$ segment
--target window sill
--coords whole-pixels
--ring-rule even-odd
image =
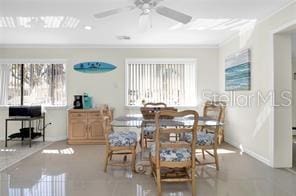
[[[70,107],[66,105],[63,106],[44,106],[45,110],[60,110],[58,109],[66,110]]]

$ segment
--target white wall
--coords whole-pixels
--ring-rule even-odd
[[[67,62],[67,93],[69,106],[71,106],[73,101],[73,95],[87,92],[92,96],[96,105],[107,104],[115,108],[115,116],[121,115],[126,112],[124,96],[125,96],[125,91],[124,87],[125,83],[125,58],[193,58],[197,59],[197,82],[198,98],[200,103],[202,91],[205,89],[209,89],[215,92],[219,92],[218,81],[218,48],[179,48],[174,49],[162,48],[129,48],[106,48],[102,49],[98,48],[93,49],[79,48],[74,49],[52,48],[2,48],[0,51],[0,59],[65,59]],[[49,139],[57,139],[66,138],[66,109],[48,109],[47,119],[54,124],[47,131]],[[100,74],[85,74],[73,71],[72,66],[76,63],[94,60],[99,60],[111,63],[117,65],[117,69],[111,72]],[[8,115],[5,108],[0,111],[0,129],[3,129],[4,118]],[[3,138],[3,132],[0,132],[0,138]]]
[[[224,91],[224,61],[227,56],[242,49],[251,48],[251,91],[241,92],[236,92],[237,96],[242,95],[246,95],[250,96],[254,95],[258,92],[265,95],[269,92],[274,90],[274,86],[273,81],[274,77],[273,72],[273,45],[272,32],[284,24],[289,23],[296,20],[296,3],[294,3],[267,19],[257,24],[255,28],[245,32],[243,32],[237,37],[224,43],[220,48],[219,54],[220,76],[220,93],[230,94]],[[273,108],[271,105],[271,99],[265,104],[261,102],[258,105],[256,99],[250,107],[243,107],[233,106],[228,107],[228,111],[226,117],[226,121],[225,136],[227,141],[237,146],[243,147],[246,152],[269,165],[277,167],[287,167],[287,165],[276,164],[273,159],[273,154],[272,150],[274,146],[272,140],[274,123],[273,125]],[[283,79],[290,76],[283,75],[281,79]],[[282,130],[285,132],[291,132],[291,130]]]

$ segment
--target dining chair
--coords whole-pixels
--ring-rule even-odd
[[[151,102],[144,104],[144,107],[167,107],[167,104],[166,104],[162,102],[155,103]]]
[[[224,142],[224,128],[225,114],[226,106],[227,106],[226,102],[222,101],[217,101],[209,100],[205,102],[205,105],[214,105],[219,106],[219,104],[222,108],[222,112],[220,121],[222,124],[219,128],[218,135],[217,133],[218,140],[218,144],[222,144],[220,143]]]
[[[202,152],[202,156],[204,161],[206,159],[205,154],[206,153],[212,157],[214,158],[214,162],[202,162],[200,161],[196,158],[198,165],[216,164],[216,170],[219,170],[219,163],[217,150],[218,148],[218,137],[217,137],[220,125],[222,113],[222,105],[209,104],[204,106],[204,117],[207,118],[207,117],[217,121],[217,125],[203,126],[201,128],[197,133],[196,136],[196,149],[200,149]],[[186,142],[192,141],[192,136],[190,133],[186,133],[184,138]],[[210,150],[214,151],[212,152],[208,151]]]
[[[104,171],[107,172],[107,168],[108,164],[110,165],[117,166],[123,166],[125,167],[129,165],[126,161],[126,157],[131,154],[131,166],[133,171],[135,171],[136,148],[137,144],[137,135],[135,132],[131,131],[113,131],[111,125],[110,116],[106,115],[103,118],[103,127],[106,143],[105,162]],[[121,163],[109,163],[110,160],[111,162],[113,154],[114,155],[123,155],[125,160]]]
[[[142,127],[141,128],[141,147],[143,148],[147,148],[148,144],[148,142],[153,142],[154,140],[155,124],[153,123],[144,123]],[[151,108],[157,110],[160,108],[167,108],[167,106],[166,104],[161,102],[155,103],[150,102],[143,105],[145,106],[142,108],[141,109],[142,114],[144,119],[155,118],[155,113],[148,109]]]
[[[156,125],[155,140],[155,144],[152,145],[150,155],[150,161],[152,169],[152,175],[153,175],[157,185],[157,195],[160,196],[162,191],[161,184],[165,182],[170,183],[191,182],[192,188],[192,196],[196,196],[195,171],[195,165],[196,133],[198,126],[198,118],[199,116],[197,112],[192,110],[188,110],[179,112],[175,111],[161,111],[157,113],[155,119]],[[166,127],[160,126],[160,122],[163,116],[179,117],[182,118],[188,116],[194,116],[193,126],[189,127],[180,126],[174,127]],[[166,137],[166,135],[171,133],[178,134],[191,133],[189,134],[193,135],[191,142],[187,142],[183,140],[171,140],[171,138]],[[165,137],[162,137],[163,134]]]
[[[105,104],[100,107],[101,108],[100,112],[102,115],[103,116],[108,116],[110,120],[111,123],[113,119],[113,110],[108,106],[110,105]]]

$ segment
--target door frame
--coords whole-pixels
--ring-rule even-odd
[[[272,106],[271,132],[269,140],[270,140],[270,162],[272,167],[277,168],[283,168],[281,167],[287,168],[292,167],[292,104],[286,108],[289,115],[285,115],[285,120],[277,118],[276,119],[277,111],[275,106]],[[271,58],[272,68],[271,70],[272,74],[272,88],[273,92],[277,92],[276,86],[278,81],[276,81],[276,66],[279,66],[275,59],[278,57],[276,51],[279,46],[275,41],[278,37],[276,36],[290,36],[287,31],[295,26],[296,31],[296,20],[294,20],[282,25],[270,33],[270,38],[272,46],[272,60]],[[280,134],[282,135],[277,134],[276,123],[285,125],[290,127],[290,129],[285,129],[286,134]],[[292,86],[292,64],[291,66],[291,74],[286,76],[290,79],[290,84],[286,83]],[[282,141],[288,142],[287,145],[283,145]],[[288,156],[280,156],[285,154]],[[290,131],[290,136],[288,132],[288,131]],[[291,60],[292,62],[292,57]]]

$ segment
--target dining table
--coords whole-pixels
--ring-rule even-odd
[[[125,128],[137,128],[141,129],[142,127],[149,126],[155,124],[155,120],[153,119],[145,119],[142,114],[127,114],[125,115],[119,116],[113,119],[111,123],[112,128]],[[150,149],[149,147],[147,148],[141,148],[138,152],[136,158],[136,172],[138,173],[150,175],[151,174],[151,170],[149,158],[150,153]],[[194,122],[194,116],[188,116],[186,117],[176,117],[172,119],[160,119],[159,122],[160,126],[180,126],[189,127],[193,126]],[[221,126],[224,124],[210,117],[206,117],[200,116],[198,118],[198,126],[201,127],[216,126]]]

